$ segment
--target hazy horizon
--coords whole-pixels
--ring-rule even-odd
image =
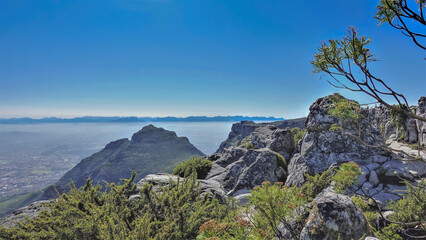
[[[86,115],[64,116],[53,116],[49,116],[33,117],[29,116],[15,117],[17,116],[6,117],[2,118],[1,116],[0,119],[24,118],[38,119],[49,118],[73,119],[74,118],[87,118],[85,117],[92,118],[90,117],[97,118],[115,118],[113,117],[121,118],[130,118],[134,117],[141,118],[168,118],[166,117],[175,118],[180,118],[201,117],[206,117],[210,118],[219,117],[237,117],[258,118],[275,118],[279,119],[284,117],[274,116],[256,116],[234,115],[193,115],[181,116],[167,115],[159,116],[154,115],[150,116],[122,115],[121,116],[117,115],[102,115],[104,116],[96,115]],[[304,117],[303,115],[299,118]]]

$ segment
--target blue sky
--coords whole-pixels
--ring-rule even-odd
[[[0,5],[0,118],[13,117],[42,117],[49,116],[70,117],[88,115],[108,116],[117,115],[123,116],[258,115],[291,118],[305,116],[311,103],[317,98],[337,91],[311,72],[312,68],[309,62],[322,41],[343,36],[347,27],[354,24],[363,35],[371,36],[373,40],[371,47],[381,61],[374,63],[372,71],[408,97],[410,104],[415,104],[420,95],[426,95],[426,79],[425,54],[408,39],[389,26],[378,27],[373,17],[377,1],[367,0],[294,1],[276,0],[91,0],[62,1],[58,0],[1,0]],[[365,102],[372,101],[361,95],[343,92],[347,96]]]

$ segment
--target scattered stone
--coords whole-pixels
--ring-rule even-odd
[[[379,183],[379,181],[377,173],[373,170],[373,172],[372,170],[369,176],[369,182],[371,182],[373,186],[377,186]]]
[[[19,221],[25,221],[27,217],[31,219],[36,217],[38,214],[44,210],[50,210],[44,205],[51,203],[52,203],[56,200],[41,200],[43,201],[38,201],[31,204],[27,206],[20,208],[16,210],[10,215],[4,219],[0,219],[0,225],[2,225],[5,227],[9,227],[16,226]]]

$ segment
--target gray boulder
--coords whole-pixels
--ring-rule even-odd
[[[215,161],[206,179],[218,182],[222,185],[227,195],[232,195],[239,190],[247,190],[259,185],[265,181],[275,182],[284,180],[286,175],[285,166],[283,166],[277,153],[267,148],[255,149],[247,149],[239,147],[232,147],[223,151],[221,157]]]
[[[332,188],[327,188],[314,199],[313,204],[313,208],[310,213],[305,226],[300,235],[300,239],[305,240],[339,239],[344,240],[360,239],[364,234],[369,232],[367,220],[362,212],[356,206],[353,202],[350,197],[335,193]]]
[[[31,219],[35,218],[38,214],[44,210],[50,210],[44,205],[51,203],[52,203],[56,200],[44,200],[42,201],[38,201],[31,204],[27,206],[20,208],[16,210],[10,215],[5,218],[1,219],[0,220],[0,225],[2,225],[5,227],[11,227],[16,225],[20,221],[25,221],[27,217]]]
[[[155,174],[150,174],[148,175],[137,183],[137,190],[140,191],[143,185],[147,183],[152,184],[154,191],[160,192],[160,186],[165,186],[169,185],[171,181],[178,182],[183,182],[184,178],[169,174],[165,173],[159,173]],[[203,195],[209,193],[215,194],[220,200],[225,200],[225,193],[220,183],[216,181],[208,180],[198,180],[200,183],[200,194]],[[137,196],[132,196],[135,198]]]
[[[221,144],[216,153],[220,153],[225,149],[234,146],[238,146],[241,142],[243,140],[251,134],[259,127],[264,126],[273,126],[279,129],[293,128],[296,127],[300,128],[304,128],[305,124],[306,118],[300,118],[296,119],[292,119],[265,123],[256,123],[252,121],[242,121],[238,123],[233,124],[230,132],[227,139],[223,142]]]
[[[328,111],[332,104],[332,95],[317,99],[310,107],[310,111],[306,123],[307,132],[302,140],[300,153],[295,154],[291,160],[288,169],[289,175],[286,182],[287,185],[299,185],[303,183],[305,173],[313,174],[322,172],[329,168],[332,164],[339,164],[350,161],[354,161],[361,165],[367,164],[371,162],[370,158],[376,155],[386,154],[383,150],[376,148],[370,148],[360,143],[353,138],[344,134],[339,131],[331,131],[330,128],[333,124],[341,124],[345,132],[357,135],[359,130],[357,124],[352,124],[342,123],[338,118],[330,116]],[[372,126],[366,119],[362,119],[359,126],[362,130],[362,140],[368,144],[375,145],[382,142],[381,135],[378,129]]]
[[[421,121],[419,120],[415,120],[416,122],[418,138],[418,142],[421,146],[426,147],[426,122]],[[416,114],[426,118],[426,96],[422,96],[418,101],[418,105],[416,108]]]
[[[262,126],[255,129],[253,133],[249,137],[251,142],[254,146],[254,148],[267,148],[280,154],[286,159],[290,159],[291,155],[295,149],[294,145],[293,135],[290,130],[279,129],[272,125],[267,126]]]
[[[286,159],[290,159],[295,150],[293,136],[290,130],[286,129],[280,129],[273,124],[255,124],[252,122],[243,122],[233,126],[230,136],[234,133],[239,132],[238,138],[239,142],[223,149],[220,153],[217,153],[208,158],[214,160],[213,166],[205,179],[220,183],[228,196],[237,196],[242,193],[246,194],[249,190],[265,181],[275,182],[278,181],[285,181],[287,168]],[[244,139],[240,138],[248,133]]]
[[[223,142],[221,144],[219,148],[216,152],[219,153],[223,151],[223,150],[232,146],[234,146],[238,145],[241,141],[252,133],[256,128],[260,126],[260,124],[255,123],[252,121],[242,121],[239,123],[232,124],[231,131],[229,134],[227,139]]]

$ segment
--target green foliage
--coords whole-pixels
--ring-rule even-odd
[[[359,104],[355,101],[344,98],[344,97],[337,93],[334,93],[331,99],[333,103],[333,105],[329,108],[328,113],[329,114],[340,119],[345,122],[355,122],[364,117],[361,113],[360,115],[361,108]]]
[[[125,180],[123,185],[108,184],[106,190],[102,191],[100,186],[93,186],[89,179],[83,188],[77,189],[73,185],[69,194],[64,194],[55,202],[49,205],[50,211],[43,211],[34,219],[29,219],[12,228],[0,228],[0,239],[194,239],[201,224],[207,220],[215,218],[220,219],[226,215],[226,206],[221,204],[211,195],[200,196],[199,184],[193,175],[180,183],[171,181],[167,186],[161,186],[159,192],[154,191],[152,185],[148,184],[144,185],[140,193],[141,197],[137,199],[129,200],[129,196],[136,191],[136,186],[133,182],[135,174],[129,180]]]
[[[410,144],[409,147],[414,150],[418,150],[420,145],[418,144],[420,143],[413,143],[415,144]]]
[[[407,194],[403,195],[402,199],[392,202],[388,206],[388,208],[396,212],[388,218],[393,221],[406,223],[411,222],[415,222],[426,221],[426,178],[423,178],[416,186],[412,184],[408,181],[404,181],[407,187]],[[419,224],[419,226],[426,234],[426,226],[423,224]]]
[[[340,40],[336,39],[332,39],[327,42],[329,43],[323,43],[314,56],[314,60],[310,61],[313,67],[313,73],[318,73],[323,72],[328,73],[337,71],[338,72],[347,61],[359,63],[362,66],[366,66],[367,63],[376,60],[371,52],[367,47],[371,42],[371,38],[367,38],[366,36],[359,36],[356,30],[352,26],[348,30],[346,35]]]
[[[193,239],[197,236],[197,232],[201,224],[211,219],[222,219],[228,212],[225,205],[220,204],[218,200],[208,195],[200,196],[200,187],[194,176],[185,179],[182,183],[177,182],[161,188],[160,193],[153,191],[151,185],[145,185],[141,191],[143,197],[137,204],[139,215],[145,217],[136,219],[136,224],[139,228],[134,235],[136,239]],[[196,191],[193,189],[199,189]]]
[[[313,200],[316,196],[331,184],[332,178],[333,173],[334,173],[332,168],[330,168],[320,174],[316,173],[316,174],[312,176],[308,174],[305,174],[306,181],[304,185],[301,188],[301,192],[307,196],[309,200]]]
[[[376,221],[378,217],[378,213],[374,212],[371,208],[367,201],[363,198],[359,196],[354,196],[352,199],[352,200],[357,207],[363,212],[369,224],[371,229],[375,229],[377,228],[377,224]]]
[[[397,233],[401,228],[401,226],[397,224],[394,224],[392,223],[376,232],[375,232],[377,236],[379,239],[394,240],[402,240],[403,238]]]
[[[266,233],[263,229],[257,228],[254,226],[252,222],[248,220],[248,218],[242,215],[236,215],[232,220],[224,222],[219,222],[216,220],[211,220],[205,223],[200,227],[199,231],[199,235],[197,236],[197,240],[214,240],[212,239],[221,240],[225,240],[234,239],[238,240],[242,239],[247,240],[274,239]]]
[[[331,184],[335,174],[347,174],[351,171],[357,174],[360,172],[355,163],[345,163],[337,171],[332,168],[325,171],[321,174],[317,174],[313,176],[306,175],[306,182],[300,187],[294,186],[292,187],[284,186],[282,182],[277,182],[274,184],[267,182],[262,183],[262,186],[256,187],[251,192],[251,196],[248,197],[250,203],[246,206],[248,210],[245,216],[250,215],[250,222],[246,217],[237,215],[234,220],[219,221],[213,220],[206,223],[200,228],[199,233],[198,240],[211,239],[272,239],[280,234],[277,228],[279,223],[283,223],[295,238],[299,235],[305,219],[303,219],[304,213],[303,206],[314,199],[317,195]],[[343,187],[350,185],[354,181],[349,181],[345,178],[336,178],[336,184]],[[297,224],[289,224],[290,219]]]
[[[299,140],[301,140],[305,134],[307,130],[303,129],[302,130],[297,127],[295,127],[291,129],[291,133],[292,131],[295,147],[296,150],[298,145]]]
[[[338,124],[333,124],[331,125],[329,130],[331,131],[335,131],[340,132],[338,131],[342,132],[343,130],[342,126]]]
[[[380,25],[387,22],[392,23],[393,24],[397,17],[397,13],[401,15],[401,10],[395,0],[380,0],[380,2],[377,7],[377,11],[374,17],[378,20]]]
[[[334,188],[336,193],[341,193],[343,194],[348,187],[350,187],[358,181],[358,176],[362,174],[361,167],[360,169],[359,165],[354,162],[349,162],[341,165],[332,178],[335,183]]]
[[[247,148],[245,149],[253,149],[254,147],[253,143],[251,142],[247,142],[245,147]]]
[[[213,162],[207,159],[200,157],[194,157],[189,160],[182,162],[179,163],[173,171],[172,174],[177,175],[181,177],[187,177],[191,176],[194,172],[196,173],[198,178],[202,179],[206,178],[207,175],[210,170],[213,163]]]
[[[240,146],[244,146],[249,142],[251,141],[252,135],[250,135],[248,136],[241,141]]]
[[[426,179],[424,178],[416,185],[414,185],[408,181],[404,181],[407,187],[406,194],[401,195],[402,198],[396,201],[391,201],[386,208],[395,212],[387,217],[389,221],[383,228],[377,225],[376,220],[379,216],[378,209],[371,207],[375,204],[369,204],[361,197],[356,196],[352,199],[361,211],[362,210],[368,221],[372,229],[379,239],[385,239],[398,240],[405,239],[403,232],[407,233],[420,239],[426,236],[426,227],[424,223],[426,220]]]
[[[266,182],[252,190],[248,205],[244,208],[236,206],[235,202],[220,203],[211,193],[200,197],[200,186],[194,173],[180,182],[171,181],[163,186],[155,186],[146,183],[138,192],[134,183],[135,173],[121,185],[108,184],[104,190],[98,185],[94,187],[89,179],[84,187],[78,189],[72,184],[70,193],[61,195],[56,202],[48,205],[50,211],[43,211],[36,218],[21,222],[17,226],[9,228],[0,227],[0,239],[166,239],[195,239],[199,240],[216,239],[224,240],[235,239],[259,240],[264,239],[271,240],[280,235],[277,230],[278,224],[283,223],[297,239],[305,219],[303,206],[314,198],[334,181],[335,190],[341,192],[356,182],[357,175],[362,173],[359,166],[352,162],[341,165],[337,170],[331,168],[320,174],[306,177],[306,183],[300,187],[289,187],[280,182],[273,184]],[[404,223],[425,221],[426,215],[426,195],[425,191],[426,180],[422,179],[416,187],[407,182],[407,193],[401,200],[390,203],[388,208],[396,212],[388,217],[391,221]],[[407,227],[401,224],[389,224],[380,230],[376,224],[377,213],[365,199],[354,196],[353,201],[364,213],[371,227],[380,239],[402,239],[399,233]],[[424,225],[420,224],[416,227],[425,232]],[[141,197],[128,199],[137,192]],[[297,224],[289,224],[293,220]]]
[[[293,215],[293,212],[307,202],[307,196],[299,191],[301,190],[296,186],[291,187],[285,186],[279,182],[272,184],[269,182],[264,182],[261,187],[255,187],[250,196],[249,197],[250,202],[256,211],[252,217],[254,220],[256,227],[264,230],[268,235],[272,236],[278,234],[277,227],[280,222],[287,222],[287,218]],[[295,220],[300,222],[300,215]],[[295,231],[295,228],[290,231]]]
[[[282,167],[285,170],[287,170],[287,164],[285,159],[281,154],[277,153],[276,152],[276,157],[278,166]]]
[[[407,105],[397,106],[399,105],[395,105],[390,108],[390,114],[391,124],[395,127],[400,130],[406,130],[406,125],[405,123],[408,117],[405,113],[400,110],[404,110],[409,111],[409,109],[405,106]]]

